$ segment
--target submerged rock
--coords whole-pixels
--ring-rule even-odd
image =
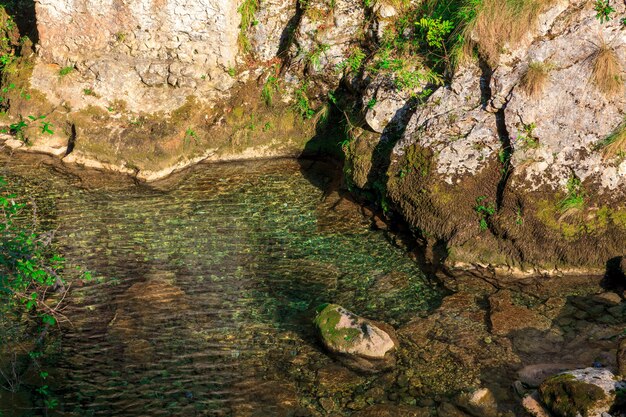
[[[367,372],[377,372],[389,369],[395,365],[395,351],[397,347],[397,340],[394,329],[382,323],[376,323],[358,316],[342,307],[335,304],[327,304],[319,307],[315,322],[320,334],[321,339],[325,347],[332,353],[336,355],[347,365],[355,369]]]
[[[482,388],[470,393],[464,394],[459,397],[456,404],[462,409],[474,416],[485,417],[494,417],[498,415],[498,408],[497,403],[493,394],[488,388]]]
[[[587,417],[599,417],[608,412],[616,397],[617,390],[626,388],[626,383],[617,381],[613,373],[606,369],[587,368],[579,370],[569,371],[549,378],[541,384],[539,391],[541,399],[552,413],[558,417],[575,417],[579,415]]]
[[[352,415],[355,417],[430,417],[430,412],[428,408],[421,408],[417,407],[388,404],[381,404],[377,405],[374,405],[358,412]]]

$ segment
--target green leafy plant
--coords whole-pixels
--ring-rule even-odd
[[[310,106],[310,102],[307,95],[308,87],[308,82],[304,82],[303,85],[294,91],[295,97],[294,110],[299,114],[305,119],[311,119],[315,114],[315,110]]]
[[[68,280],[71,269],[66,268],[66,260],[54,250],[51,244],[53,233],[39,230],[34,202],[26,200],[11,192],[5,180],[0,177],[0,325],[3,329],[2,338],[3,343],[23,344],[27,343],[33,346],[28,355],[20,355],[16,352],[0,366],[0,374],[4,377],[3,386],[13,392],[17,392],[25,376],[34,370],[43,383],[35,391],[41,396],[47,409],[58,407],[58,400],[53,397],[52,391],[46,382],[49,374],[41,366],[44,356],[46,339],[58,324],[68,319],[62,314],[63,302],[69,289]],[[91,275],[76,269],[79,275],[75,277],[86,281],[91,279]],[[4,366],[8,366],[12,371],[5,372]]]
[[[535,136],[534,131],[537,127],[535,123],[532,122],[528,124],[522,123],[522,131],[515,140],[515,142],[520,143],[523,150],[535,149],[539,148],[540,144],[538,138]]]
[[[372,97],[368,102],[366,106],[367,106],[368,109],[373,109],[377,103],[377,101],[376,97]]]
[[[488,197],[484,196],[479,196],[476,200],[476,205],[474,208],[475,212],[480,216],[479,222],[479,226],[481,231],[486,231],[488,228],[488,218],[495,214],[496,210],[495,205],[486,201]]]
[[[444,20],[440,17],[435,18],[428,16],[422,18],[416,22],[416,26],[421,29],[428,45],[441,50],[447,53],[446,49],[445,40],[454,28],[453,22],[448,20]]]
[[[346,69],[352,72],[357,72],[361,68],[366,57],[366,55],[360,48],[356,48],[350,55],[346,60],[341,63],[337,65],[337,71],[340,72]]]
[[[610,0],[595,0],[594,7],[595,12],[596,11],[596,17],[602,24],[611,20],[611,15],[615,10],[610,4]]]

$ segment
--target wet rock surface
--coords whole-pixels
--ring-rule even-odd
[[[539,389],[541,400],[547,405],[548,409],[560,417],[565,417],[578,414],[593,417],[603,417],[604,413],[608,413],[615,401],[617,392],[626,388],[626,383],[617,381],[614,374],[606,369],[587,368],[585,369],[568,371],[549,378],[543,382]]]
[[[342,307],[334,304],[319,306],[315,320],[323,345],[332,353],[338,355],[340,359],[349,366],[365,372],[377,372],[390,369],[395,365],[395,351],[398,347],[398,342],[393,328],[385,324],[373,322],[358,316]]]

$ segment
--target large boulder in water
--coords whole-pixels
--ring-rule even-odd
[[[361,317],[336,304],[326,304],[319,307],[315,320],[322,342],[327,349],[341,360],[348,366],[354,369],[366,372],[377,372],[389,369],[395,366],[395,353],[398,343],[394,329],[390,326],[380,323],[376,323]]]
[[[616,392],[626,388],[626,383],[617,381],[613,373],[606,369],[588,368],[561,373],[548,378],[540,385],[539,392],[542,400],[556,417],[575,417],[579,415],[587,417],[600,417],[608,412],[616,397]]]

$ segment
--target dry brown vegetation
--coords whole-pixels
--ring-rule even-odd
[[[624,123],[614,132],[605,140],[602,149],[603,157],[606,159],[610,159],[615,157],[622,156],[626,153],[626,123]]]
[[[610,97],[615,96],[623,92],[624,86],[624,81],[622,75],[623,69],[616,53],[614,49],[602,40],[592,58],[592,69],[591,80],[602,93]]]
[[[538,15],[554,2],[554,0],[484,0],[474,20],[464,28],[463,35],[467,41],[465,47],[465,56],[470,56],[476,46],[481,54],[491,66],[497,65],[500,55],[503,51],[506,44],[513,46],[522,40],[527,33],[535,28]]]
[[[520,86],[527,96],[534,98],[538,98],[544,90],[549,77],[549,73],[552,68],[552,64],[545,62],[531,62],[521,79]]]

